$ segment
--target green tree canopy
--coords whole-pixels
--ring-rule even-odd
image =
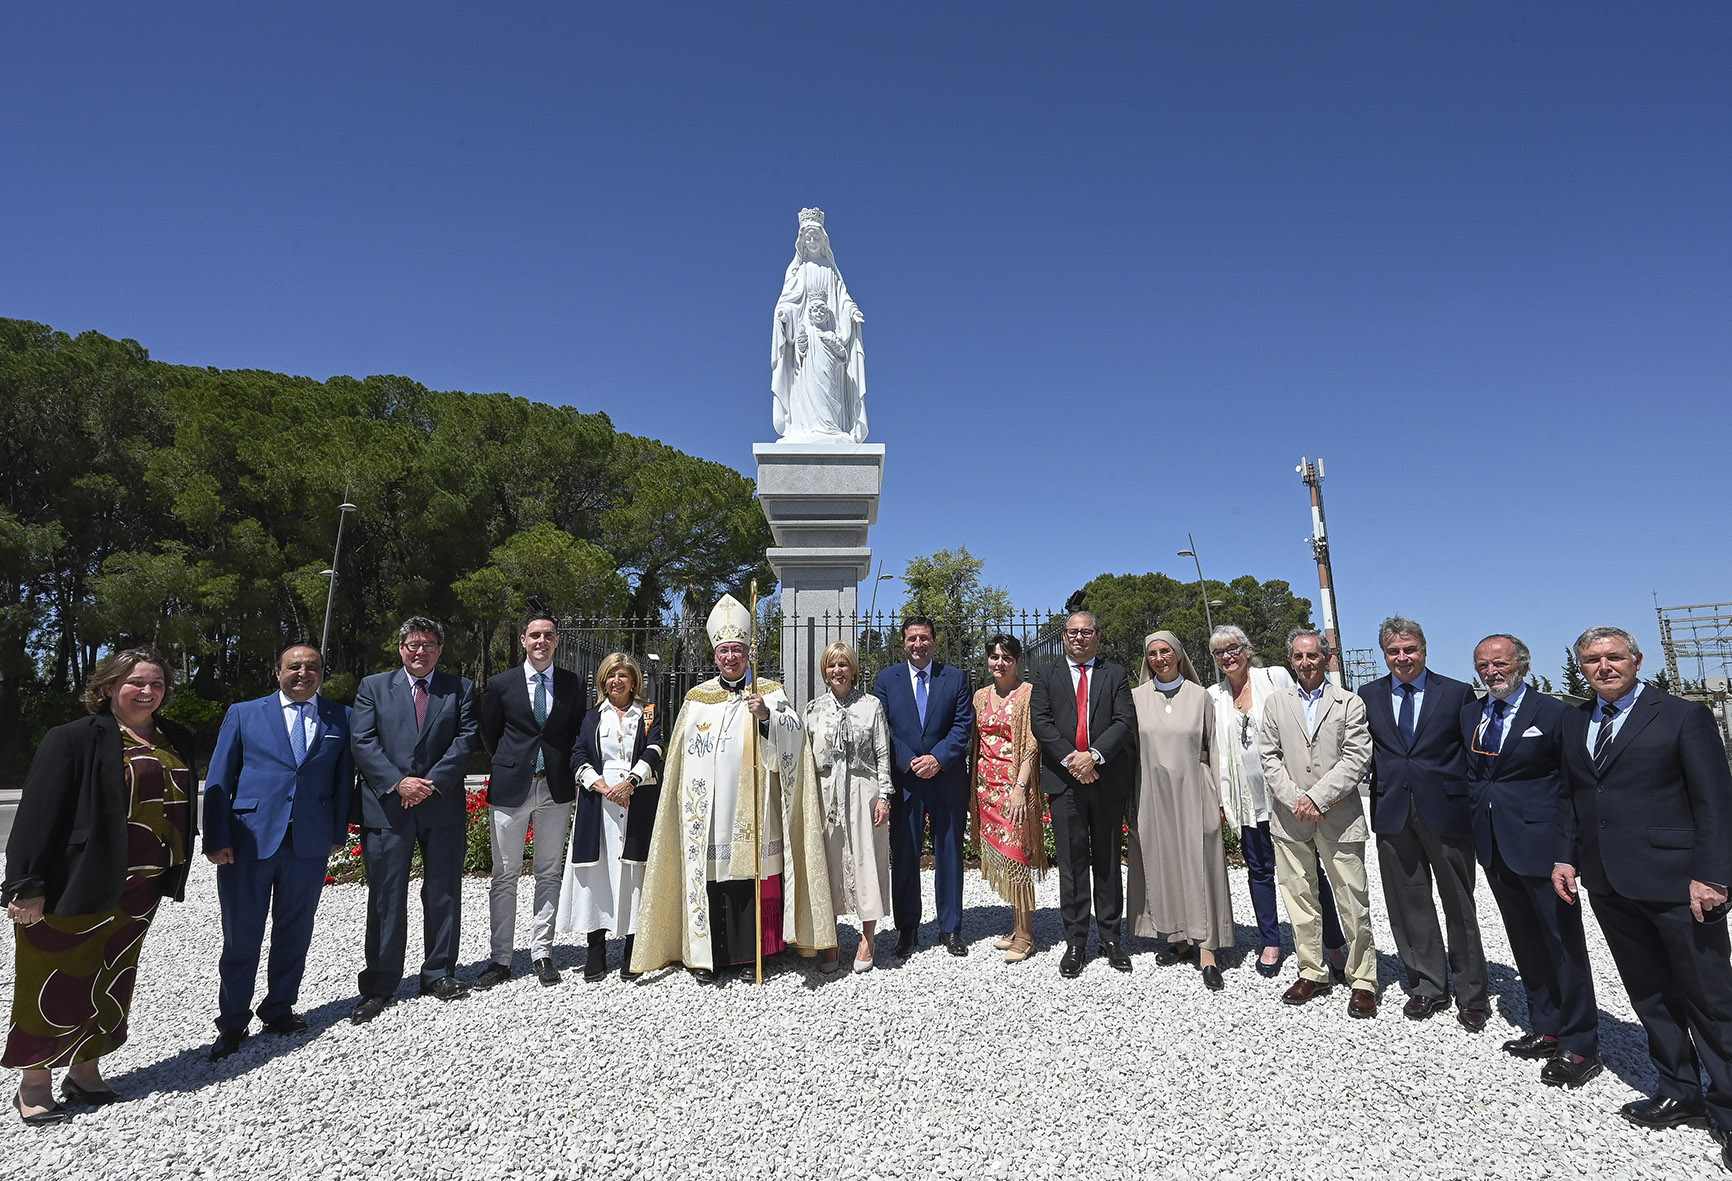
[[[1214,679],[1202,593],[1195,581],[1181,581],[1158,572],[1145,574],[1099,575],[1082,587],[1083,608],[1094,614],[1103,628],[1102,653],[1132,670],[1134,680],[1141,677],[1143,638],[1152,631],[1166,629],[1178,636],[1206,685]],[[1261,582],[1247,573],[1227,583],[1207,581],[1206,596],[1224,605],[1210,608],[1214,625],[1233,624],[1245,630],[1261,662],[1274,666],[1285,665],[1285,638],[1291,628],[1312,626],[1310,600],[1293,595],[1288,583],[1279,579]]]
[[[402,376],[308,378],[256,370],[229,371],[154,363],[141,345],[88,333],[72,337],[40,324],[0,318],[0,401],[8,426],[0,440],[0,776],[15,774],[44,725],[61,720],[100,650],[138,642],[157,643],[205,701],[228,702],[266,690],[279,645],[321,630],[340,501],[350,501],[335,581],[329,668],[357,676],[395,660],[394,627],[407,613],[429,613],[448,626],[447,664],[475,674],[512,657],[517,618],[531,599],[558,615],[659,614],[672,596],[688,590],[706,601],[753,578],[774,585],[763,555],[771,537],[750,480],[726,467],[615,430],[605,414],[533,403],[501,393],[436,392]]]

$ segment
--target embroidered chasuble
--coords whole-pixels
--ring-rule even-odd
[[[692,968],[714,968],[707,883],[754,878],[753,843],[758,839],[760,880],[782,874],[782,936],[805,956],[836,945],[818,780],[801,721],[776,682],[760,680],[757,686],[771,712],[766,732],[756,736],[763,803],[763,831],[754,833],[756,802],[750,765],[744,757],[759,723],[745,708],[743,692],[731,692],[714,677],[689,692],[667,741],[662,794],[651,839],[632,959],[633,971],[652,971],[677,960]]]

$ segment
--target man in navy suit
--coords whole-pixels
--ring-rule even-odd
[[[204,853],[217,867],[217,889],[222,918],[223,949],[219,963],[219,1036],[209,1052],[213,1062],[233,1054],[248,1035],[256,977],[267,918],[272,930],[266,994],[256,1013],[267,1031],[285,1036],[307,1031],[307,1022],[294,1013],[329,857],[346,839],[354,772],[349,745],[349,708],[317,696],[324,675],[321,654],[309,644],[294,644],[280,652],[276,669],[279,692],[228,709],[207,773],[204,797]]]
[[[1079,976],[1085,963],[1091,904],[1102,955],[1113,969],[1128,973],[1133,967],[1122,943],[1123,882],[1121,868],[1121,841],[1125,819],[1137,786],[1137,721],[1127,673],[1122,666],[1096,659],[1102,636],[1097,618],[1083,610],[1067,617],[1064,636],[1066,658],[1033,671],[1029,724],[1042,755],[1042,788],[1048,797],[1060,871],[1060,898],[1067,947],[1058,969],[1067,979]]]
[[[1621,1115],[1643,1128],[1666,1128],[1707,1114],[1722,1145],[1722,1163],[1732,1165],[1732,964],[1727,925],[1727,885],[1732,882],[1732,782],[1721,737],[1710,710],[1639,683],[1642,655],[1634,638],[1621,628],[1593,627],[1576,640],[1574,655],[1596,698],[1568,716],[1562,744],[1566,799],[1552,881],[1560,897],[1573,904],[1584,885],[1633,1007],[1648,1036],[1650,1055],[1659,1076],[1658,1095],[1623,1105]],[[1705,1096],[1700,1081],[1704,1069],[1709,1080]]]
[[[521,641],[527,660],[489,679],[480,704],[479,734],[492,759],[488,790],[492,870],[490,895],[491,963],[476,977],[474,988],[487,989],[510,978],[516,926],[518,880],[521,875],[527,833],[535,831],[533,921],[530,967],[543,987],[558,984],[561,978],[551,959],[555,922],[563,877],[565,836],[569,830],[576,784],[571,760],[579,727],[587,708],[583,679],[571,671],[552,667],[559,636],[556,623],[547,615],[533,615],[526,621]]]
[[[1373,827],[1378,836],[1379,868],[1392,931],[1412,993],[1402,1012],[1411,1019],[1424,1019],[1449,1006],[1450,971],[1453,967],[1458,1022],[1471,1033],[1483,1029],[1489,1012],[1486,967],[1473,896],[1476,874],[1464,744],[1459,722],[1463,709],[1473,697],[1471,686],[1428,670],[1424,632],[1414,621],[1393,615],[1381,624],[1379,642],[1391,673],[1358,689],[1365,703],[1374,745],[1372,786]],[[1448,930],[1447,953],[1432,894],[1434,878]]]
[[[1476,851],[1501,914],[1527,996],[1532,1033],[1504,1043],[1503,1050],[1520,1058],[1549,1060],[1540,1072],[1542,1084],[1579,1087],[1603,1070],[1597,1058],[1597,1007],[1580,910],[1558,899],[1551,878],[1557,844],[1563,734],[1569,707],[1525,684],[1532,662],[1528,647],[1512,634],[1489,635],[1476,646],[1473,666],[1489,694],[1483,703],[1471,699],[1461,708],[1460,727],[1465,742]]]
[[[470,680],[435,670],[443,645],[443,630],[435,620],[415,615],[399,626],[400,669],[368,676],[359,685],[351,718],[353,758],[360,775],[362,846],[369,888],[364,969],[358,976],[360,999],[350,1017],[356,1025],[373,1019],[389,1003],[403,975],[407,938],[407,891],[413,851],[419,845],[423,862],[422,896],[425,956],[420,975],[420,993],[450,1002],[468,991],[455,975],[460,929],[460,890],[465,848],[465,769],[478,732],[473,686]]]
[[[941,943],[955,956],[967,955],[961,935],[962,858],[969,786],[966,762],[973,712],[969,683],[962,671],[934,660],[935,624],[929,617],[914,614],[905,620],[901,633],[908,660],[880,671],[872,689],[883,705],[891,740],[893,794],[891,802],[892,915],[899,934],[894,954],[904,959],[915,950],[922,906],[920,859],[924,835],[930,822],[935,864],[935,896]]]

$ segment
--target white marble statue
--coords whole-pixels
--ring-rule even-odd
[[[862,328],[864,315],[850,297],[837,267],[824,227],[823,210],[811,208],[801,210],[795,257],[788,268],[774,314],[772,355],[773,425],[783,443],[863,443],[867,436]]]

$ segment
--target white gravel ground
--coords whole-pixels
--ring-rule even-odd
[[[520,951],[513,981],[451,1005],[413,996],[413,978],[381,1017],[362,1028],[347,1024],[361,958],[364,888],[328,887],[301,1004],[313,1031],[289,1040],[257,1033],[228,1061],[210,1064],[220,932],[212,867],[199,860],[185,904],[164,906],[145,946],[129,1043],[106,1060],[108,1077],[128,1101],[43,1130],[0,1114],[0,1178],[124,1178],[1011,1177],[1180,1176],[1195,1178],[1721,1178],[1717,1147],[1702,1129],[1643,1133],[1616,1117],[1617,1106],[1654,1086],[1644,1041],[1591,920],[1607,1072],[1578,1092],[1541,1087],[1537,1067],[1499,1052],[1525,1016],[1525,1003],[1490,894],[1479,894],[1495,1011],[1484,1033],[1468,1035],[1448,1013],[1418,1024],[1401,1018],[1399,974],[1373,868],[1372,890],[1385,989],[1376,1021],[1349,1020],[1344,989],[1297,1010],[1278,1003],[1295,965],[1268,981],[1238,957],[1256,944],[1243,872],[1232,873],[1241,950],[1229,959],[1224,993],[1207,993],[1193,967],[1156,968],[1150,942],[1132,940],[1136,971],[1127,978],[1092,959],[1080,980],[1060,979],[1056,876],[1041,885],[1037,957],[1009,966],[989,946],[1010,915],[974,874],[967,875],[964,960],[944,954],[928,921],[921,950],[902,967],[826,978],[807,962],[775,965],[761,990],[745,982],[702,988],[682,972],[585,985],[577,947],[560,947],[561,986],[540,988]],[[485,881],[466,882],[462,977],[471,979],[487,957]],[[0,999],[10,1005],[12,952],[0,956]],[[858,938],[852,925],[841,936],[846,957]],[[877,941],[886,963],[894,933]]]

